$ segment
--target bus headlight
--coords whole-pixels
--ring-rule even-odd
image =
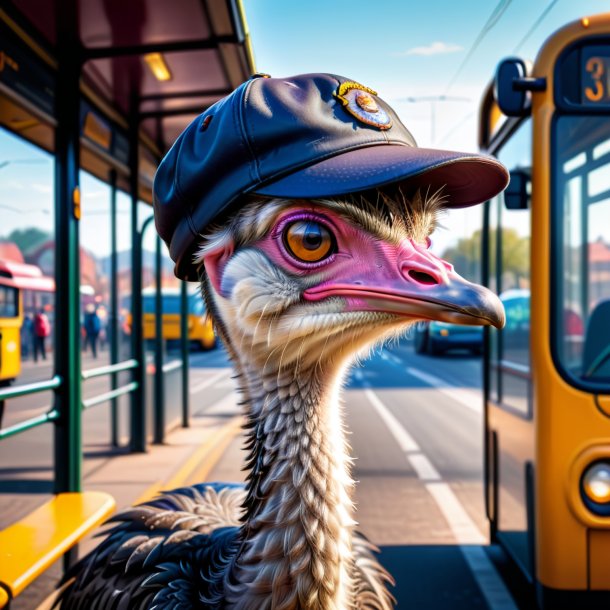
[[[587,467],[581,481],[581,487],[585,502],[589,509],[598,514],[609,515],[610,505],[610,462],[606,461],[598,461]]]

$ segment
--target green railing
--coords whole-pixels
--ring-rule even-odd
[[[83,371],[82,376],[83,381],[108,375],[113,375],[113,385],[115,385],[115,375],[121,372],[136,369],[139,363],[134,359]],[[139,381],[133,381],[120,387],[116,387],[109,391],[88,399],[83,400],[82,405],[85,410],[108,401],[113,401],[120,396],[128,394],[138,389],[139,385]],[[116,414],[113,409],[112,416],[112,426],[114,432],[115,428]],[[114,434],[113,432],[113,445],[114,443]]]
[[[62,381],[61,377],[57,375],[49,380],[0,389],[0,401],[26,396],[60,388]],[[60,415],[58,410],[52,408],[46,413],[27,419],[12,426],[0,429],[0,440],[4,439],[46,423],[56,421]],[[82,376],[83,381],[90,379],[134,369],[139,365],[135,358],[126,361],[83,371]],[[117,397],[128,394],[138,388],[138,382],[132,382],[89,399],[83,400],[82,405],[84,410]]]
[[[0,389],[0,401],[4,401],[10,399],[56,389],[61,386],[62,380],[58,375],[49,380],[19,386]],[[0,429],[0,440],[7,438],[46,423],[56,421],[60,415],[58,410],[53,408],[45,413],[28,419],[6,428]]]

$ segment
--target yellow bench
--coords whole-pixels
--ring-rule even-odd
[[[115,509],[115,501],[108,493],[89,491],[81,493],[60,493],[22,519],[0,532],[0,609],[5,606],[53,563],[70,549],[90,531],[107,518]]]

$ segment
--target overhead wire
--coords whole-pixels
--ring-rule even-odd
[[[551,0],[551,1],[532,25],[521,40],[514,49],[513,53],[517,53],[534,32],[540,24],[546,17],[551,10],[557,3],[560,0]]]
[[[458,68],[446,89],[446,94],[454,83],[457,77],[461,72],[487,33],[495,26],[506,10],[511,0],[505,1],[501,0],[496,7],[479,33],[468,53]],[[513,50],[513,54],[516,54],[529,39],[543,21],[558,2],[560,0],[551,0],[545,8]],[[440,140],[441,142],[445,140],[462,126],[474,113],[471,113],[460,121],[443,136]]]
[[[445,141],[456,132],[474,116],[476,111],[472,111],[467,114],[442,136],[438,141],[441,142]]]
[[[448,84],[445,91],[445,95],[447,94],[478,47],[487,34],[498,22],[504,14],[513,0],[500,0],[483,26],[474,41],[472,45]]]

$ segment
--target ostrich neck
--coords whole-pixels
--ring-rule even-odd
[[[249,441],[250,456],[246,508],[242,533],[244,542],[237,563],[235,576],[242,589],[239,607],[316,610],[342,610],[349,607],[352,518],[351,492],[353,484],[349,472],[348,448],[345,441],[339,399],[340,378],[314,372],[300,370],[296,376],[292,367],[281,375],[276,371],[263,377],[244,367],[244,393],[248,399]],[[253,596],[251,606],[243,601],[244,592],[246,597]]]

